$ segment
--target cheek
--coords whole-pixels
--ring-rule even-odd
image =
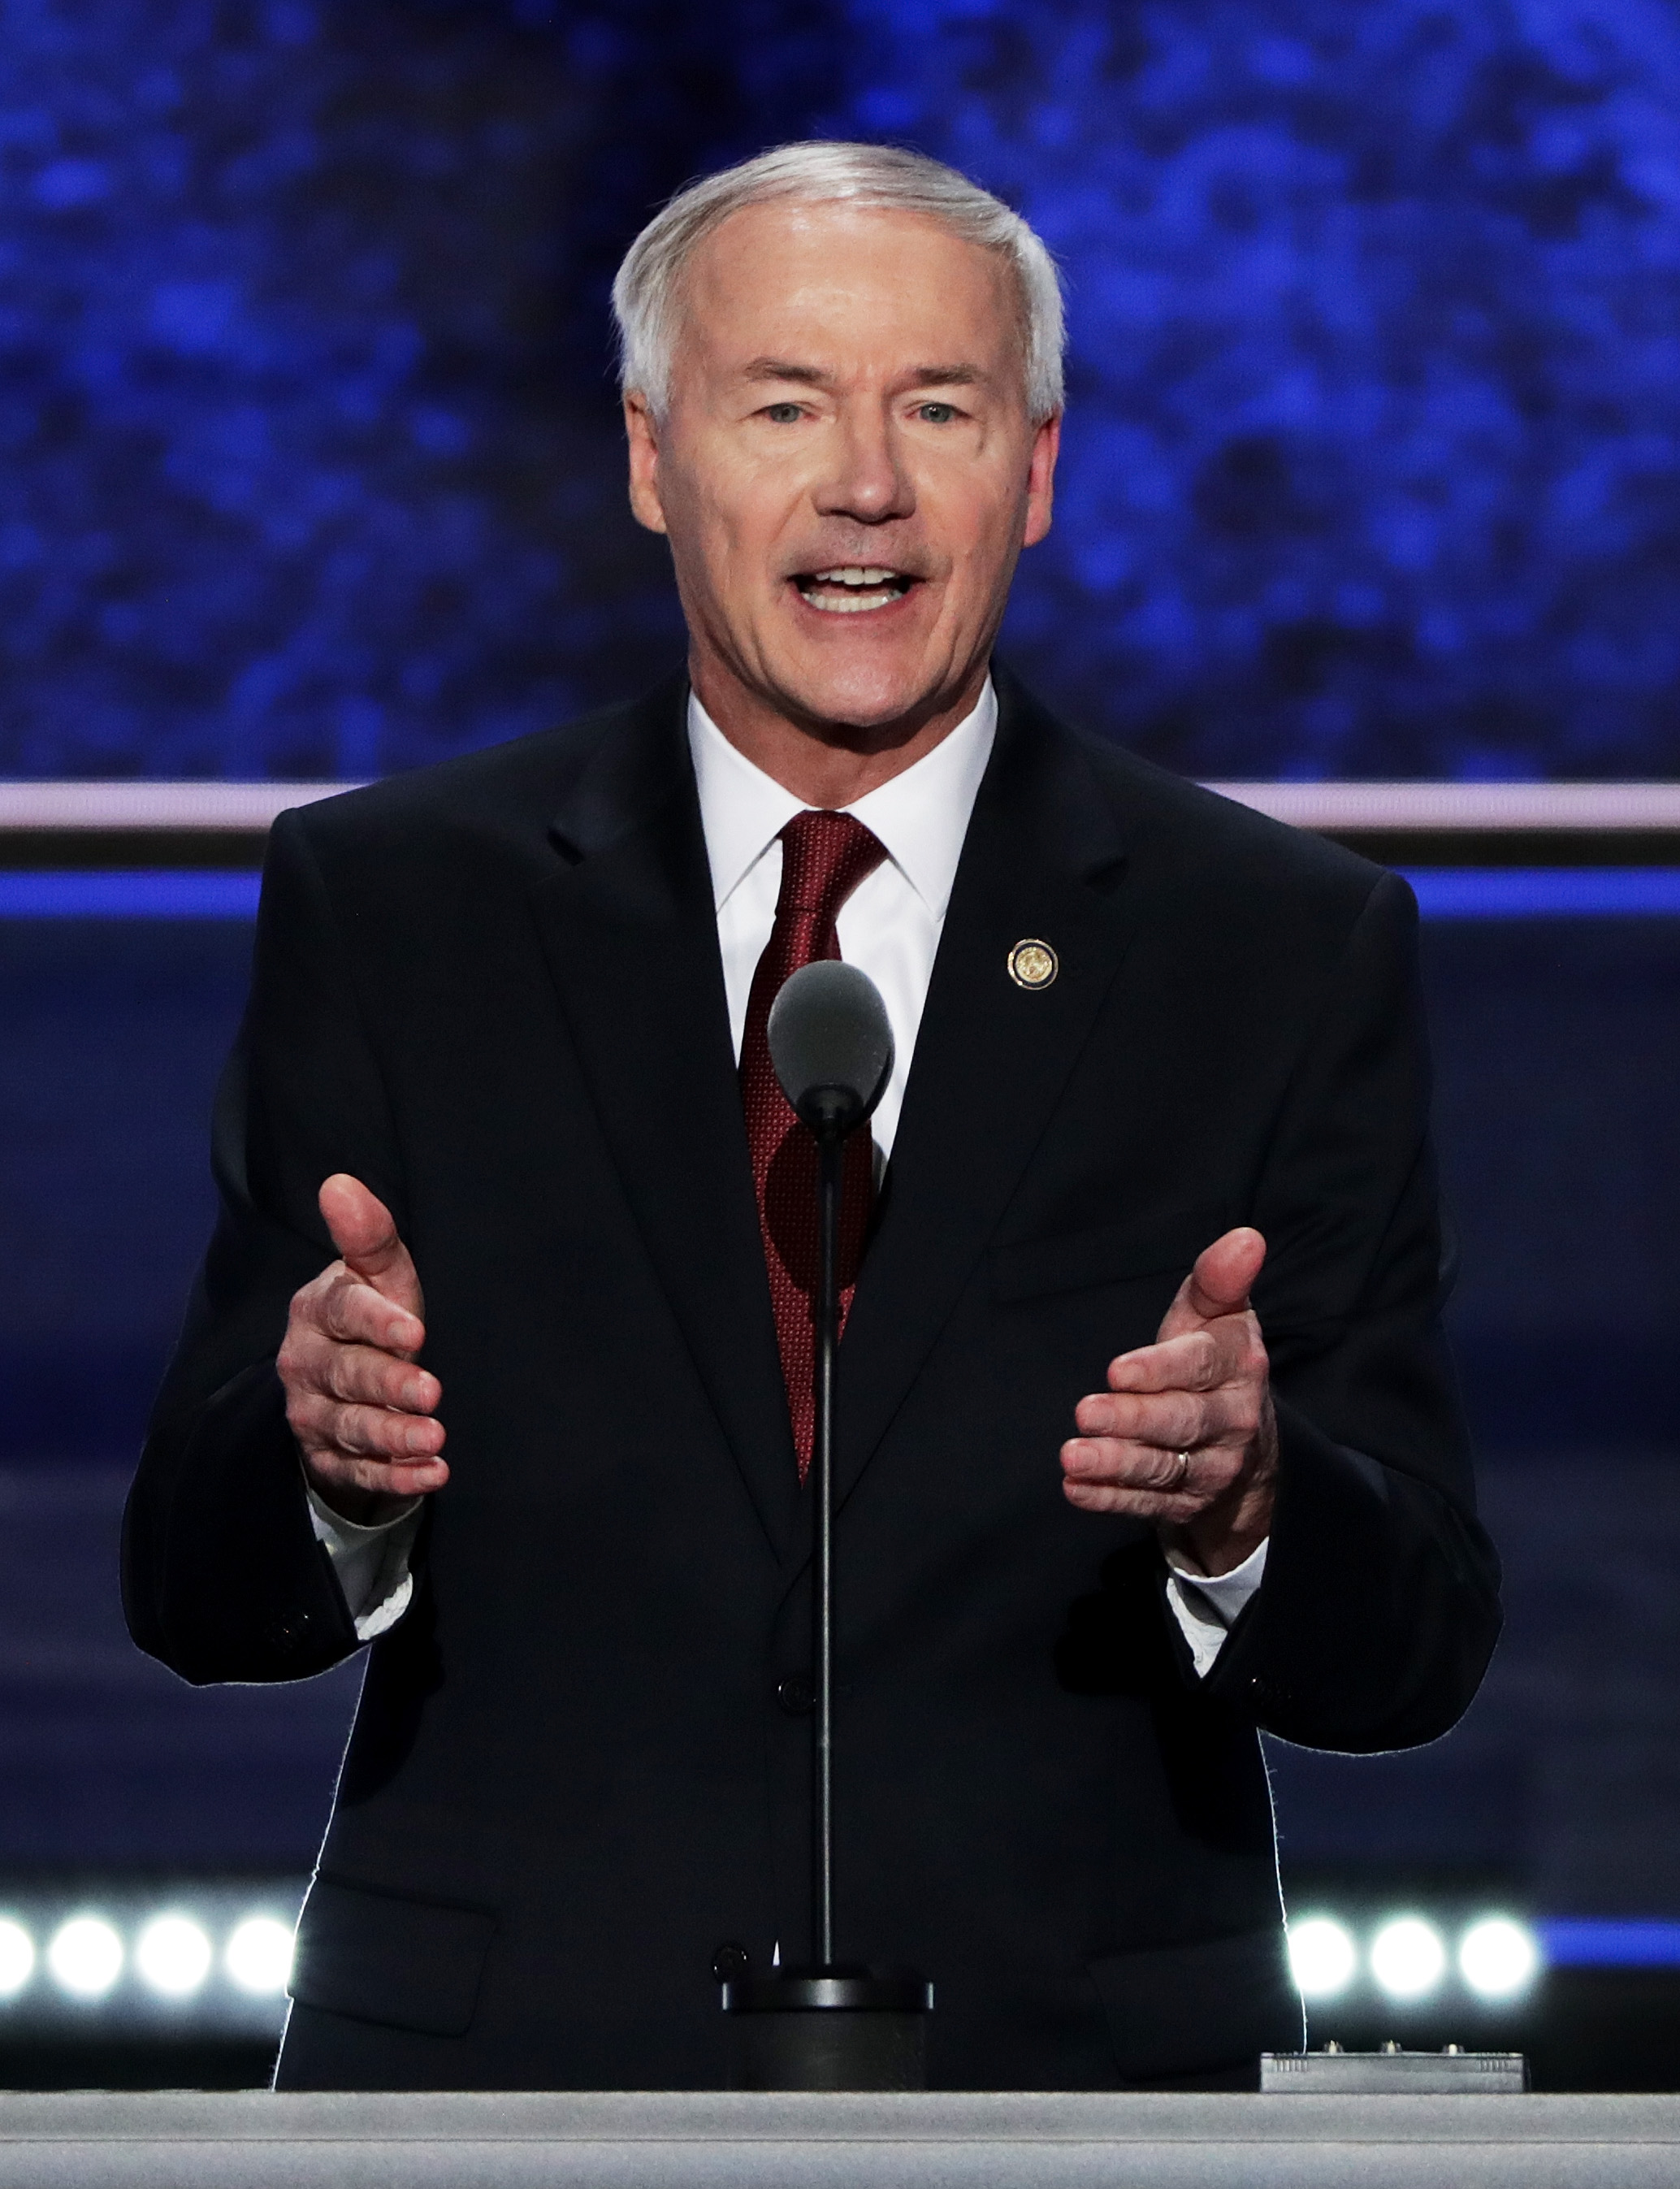
[[[727,601],[739,587],[742,572],[748,561],[736,510],[711,495],[693,499],[671,517],[670,529],[673,557],[682,585],[687,592]]]
[[[1024,498],[1003,483],[985,476],[975,477],[971,467],[953,466],[931,472],[919,498],[919,511],[930,537],[937,540],[952,558],[954,573],[966,584],[985,588],[1006,573],[1020,537],[1024,512]]]
[[[1018,536],[994,520],[977,522],[965,536],[953,541],[953,605],[978,617],[992,612],[999,596],[1007,591]]]
[[[693,549],[716,573],[728,572],[738,584],[763,579],[778,566],[778,549],[789,527],[789,496],[784,477],[757,475],[744,467],[738,476],[713,482],[693,509]]]

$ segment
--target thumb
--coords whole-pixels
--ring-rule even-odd
[[[1185,1334],[1223,1317],[1247,1311],[1252,1288],[1266,1259],[1266,1242],[1259,1231],[1245,1225],[1226,1232],[1202,1252],[1168,1312],[1158,1335],[1161,1340]]]
[[[390,1211],[364,1184],[348,1174],[334,1174],[321,1185],[318,1198],[320,1213],[345,1266],[384,1297],[419,1315],[422,1308],[419,1282],[411,1258],[400,1238]]]

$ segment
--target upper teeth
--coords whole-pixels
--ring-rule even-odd
[[[888,568],[858,566],[848,566],[814,573],[814,582],[821,584],[841,584],[851,586],[874,587],[892,581],[898,574]]]

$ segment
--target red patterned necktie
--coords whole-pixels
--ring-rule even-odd
[[[835,918],[851,892],[885,857],[885,848],[863,824],[843,812],[812,809],[796,815],[781,832],[783,866],[772,932],[755,968],[748,1004],[739,1068],[749,1149],[778,1338],[801,1482],[810,1466],[814,1425],[814,1304],[818,1260],[817,1153],[815,1138],[800,1122],[780,1088],[770,1057],[766,1031],[771,1007],[789,975],[812,960],[840,958]],[[873,1144],[867,1124],[851,1134],[846,1145],[840,1236],[840,1324],[842,1330],[852,1297],[873,1198]]]

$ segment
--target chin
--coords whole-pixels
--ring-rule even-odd
[[[920,665],[890,668],[883,663],[857,664],[843,669],[831,663],[789,678],[784,688],[800,710],[819,721],[857,730],[878,732],[916,714],[938,696],[943,680]]]

